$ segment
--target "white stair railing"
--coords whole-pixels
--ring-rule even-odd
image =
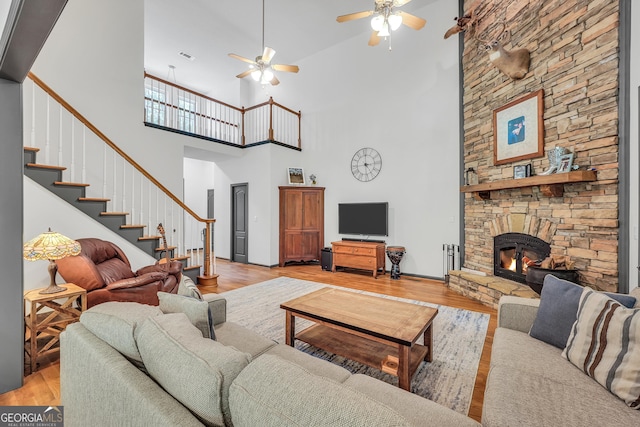
[[[191,266],[201,265],[203,271],[199,282],[205,282],[215,276],[215,261],[211,236],[213,232],[214,219],[201,218],[111,141],[85,118],[32,73],[24,83],[25,115],[24,123],[30,128],[25,130],[30,146],[43,150],[45,155],[44,161],[47,165],[68,167],[63,173],[63,182],[92,184],[86,188],[86,198],[108,199],[107,210],[111,213],[126,213],[126,227],[144,227],[144,236],[148,238],[160,237],[156,228],[161,222],[164,226],[168,246],[175,247],[174,256],[188,257],[187,264]]]

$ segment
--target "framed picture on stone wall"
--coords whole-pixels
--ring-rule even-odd
[[[531,158],[542,157],[544,154],[543,89],[528,94],[493,111],[494,155],[494,166]]]

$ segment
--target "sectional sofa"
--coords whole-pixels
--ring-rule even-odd
[[[61,396],[67,426],[109,425],[147,426],[304,426],[478,426],[475,421],[438,404],[367,376],[351,374],[343,368],[305,354],[291,347],[271,341],[226,319],[226,300],[218,295],[205,295],[215,329],[210,332],[193,321],[188,311],[162,312],[163,298],[160,307],[131,303],[111,302],[98,305],[83,313],[80,322],[68,326],[61,336]]]
[[[563,331],[563,323],[572,327],[579,316],[588,320],[591,313],[597,319],[596,313],[580,312],[583,307],[578,300],[584,291],[581,287],[548,275],[545,279],[541,299],[531,299],[509,296],[500,298],[498,313],[498,327],[495,332],[488,378],[485,391],[482,424],[489,427],[546,426],[580,427],[591,426],[640,426],[640,411],[630,407],[621,399],[584,372],[582,363],[571,362],[561,355],[571,337],[571,330]],[[639,355],[640,328],[630,332],[635,336],[625,344],[635,344],[635,350],[625,356],[636,366],[629,366],[630,376],[635,379],[635,397],[640,393],[640,370]],[[628,307],[640,308],[640,287],[631,292],[636,300],[624,298]],[[620,337],[620,330],[612,332],[615,338]],[[633,390],[633,379],[627,385]],[[601,330],[597,336],[605,338]],[[617,311],[625,311],[620,306]],[[636,315],[636,328],[639,323]],[[621,358],[621,366],[625,359]]]

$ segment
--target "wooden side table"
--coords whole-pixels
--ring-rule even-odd
[[[28,338],[25,336],[25,351],[29,357],[31,373],[36,371],[38,357],[59,351],[59,336],[68,324],[78,321],[82,312],[86,310],[87,301],[86,290],[74,284],[68,283],[60,286],[66,287],[65,291],[53,294],[42,294],[38,293],[44,288],[25,291],[23,300],[30,303],[29,312],[25,314],[25,335],[28,329],[29,334]],[[72,305],[79,300],[79,309]],[[44,307],[51,309],[45,312]]]

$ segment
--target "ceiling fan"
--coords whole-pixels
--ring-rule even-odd
[[[263,49],[262,54],[253,60],[233,53],[227,54],[231,57],[250,64],[249,69],[237,75],[236,78],[243,78],[250,75],[254,80],[259,82],[264,85],[269,84],[274,86],[280,83],[273,71],[280,71],[296,73],[299,71],[299,66],[293,65],[271,64],[271,61],[276,52],[275,50],[264,45],[264,31],[265,9],[263,0],[262,21],[262,45]]]
[[[375,10],[353,13],[336,17],[338,22],[346,22],[367,17],[374,15],[371,21],[371,26],[373,31],[368,42],[369,46],[375,46],[379,44],[381,37],[386,37],[390,36],[390,31],[394,31],[399,28],[401,24],[405,25],[416,30],[420,30],[426,24],[426,20],[403,11],[393,9],[403,6],[412,0],[375,0]]]

